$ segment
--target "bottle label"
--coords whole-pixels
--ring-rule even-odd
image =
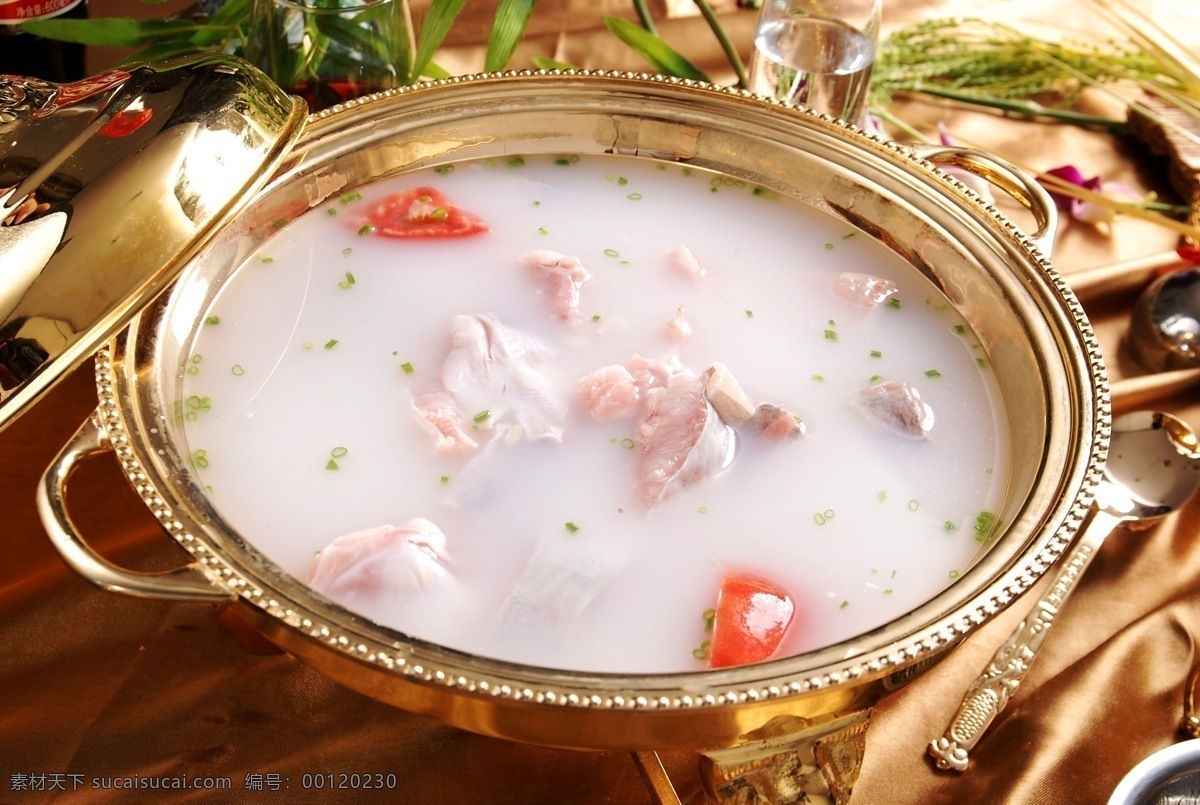
[[[14,25],[28,21],[56,17],[70,10],[85,0],[0,0],[0,26],[7,25]]]

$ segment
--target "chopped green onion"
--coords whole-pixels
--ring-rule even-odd
[[[454,172],[455,166],[451,164],[446,165],[440,165],[435,167],[434,170],[439,174],[444,175]]]
[[[356,284],[356,280],[353,274],[349,272],[345,272],[345,279],[337,284],[343,289],[348,289]]]
[[[826,242],[824,245],[827,250],[831,250],[834,249],[834,244],[831,242]]]
[[[836,331],[828,329],[824,330],[824,338],[827,340],[836,342],[838,339],[838,335]]]
[[[611,248],[606,248],[604,251],[605,256],[617,258],[620,254],[618,250]]]
[[[232,374],[236,376],[244,376],[244,371],[243,367],[239,364],[235,364],[232,368]]]
[[[313,345],[310,341],[305,341],[301,343],[304,350],[313,350]]]
[[[744,311],[747,318],[753,318],[754,316],[754,311],[750,309],[747,309]]]
[[[601,316],[598,314],[594,314],[590,320],[594,323],[601,321]]]
[[[957,570],[953,570],[949,571],[949,578],[954,579],[958,577],[959,575],[959,571]]]
[[[882,350],[870,350],[870,356],[874,358],[882,358]]]
[[[326,465],[325,464],[325,469],[329,471],[335,471],[340,469],[339,464],[333,459],[329,459]]]
[[[479,412],[472,418],[475,423],[480,423],[484,422],[490,418],[491,414],[490,410],[485,409]]]
[[[711,641],[703,641],[700,646],[693,650],[693,656],[698,660],[704,660],[708,658],[711,645]]]
[[[888,308],[899,310],[902,306],[901,300],[894,298],[889,299],[886,304]]]
[[[966,330],[965,326],[961,324],[956,324],[954,328],[955,333],[960,335],[965,334]]]
[[[274,257],[265,256],[260,259],[263,264],[269,264],[274,262]]]
[[[401,369],[407,374],[411,374],[415,371],[412,362],[405,362],[401,364]]]
[[[946,533],[950,533],[955,532],[956,528],[955,524],[951,521],[947,520],[944,524],[944,529]]]
[[[344,205],[354,201],[361,200],[363,196],[362,192],[355,191],[341,196],[339,200]]]
[[[705,625],[705,630],[710,631],[713,629],[716,612],[715,608],[708,608],[702,614],[702,619]]]
[[[850,603],[848,600],[843,600],[840,605],[839,609],[844,609],[848,607]]]
[[[369,234],[375,230],[374,225],[370,224],[365,224],[358,229],[358,235],[363,236]]]
[[[440,483],[444,484],[448,484],[450,481],[450,477],[446,475],[442,475],[440,478]]]
[[[884,595],[889,595],[893,594],[893,589],[889,588],[882,591]]]
[[[920,504],[918,500],[914,499],[910,499],[907,505],[909,510],[914,512],[920,509]]]
[[[328,216],[334,216],[338,215],[338,209],[331,207],[326,210]]]
[[[849,239],[853,237],[858,233],[854,232],[848,232],[842,236],[842,239],[845,240]]]
[[[206,468],[209,466],[206,450],[202,449],[194,451],[191,458],[194,466],[201,469]]]
[[[880,375],[872,375],[869,379],[869,383],[876,383],[884,378]]]
[[[215,325],[219,324],[221,320],[220,316],[216,315],[211,315],[205,318],[204,323],[208,325]]]
[[[573,534],[579,532],[579,528],[574,522],[569,521],[565,523],[565,527],[568,532]]]
[[[526,160],[521,156],[511,156],[507,158],[506,163],[509,168],[515,168],[524,166]]]
[[[539,226],[538,228],[538,232],[542,235],[548,235],[548,229],[544,226]]]
[[[331,350],[335,346],[338,344],[338,339],[331,339],[324,344],[324,348],[327,350]]]
[[[345,256],[349,256],[352,252],[352,248],[348,247],[342,250],[342,254]]]
[[[442,207],[438,207],[430,212],[429,217],[437,222],[445,219],[448,217],[448,211]]]
[[[341,458],[348,454],[348,450],[346,447],[340,446],[335,448],[330,452],[331,457],[336,458]]]
[[[813,374],[811,377],[812,380],[818,382],[824,382],[825,378],[819,374]]]
[[[641,200],[643,197],[642,193],[634,192],[627,195],[627,199],[632,200]]]
[[[933,378],[941,377],[941,373],[938,370],[934,369],[930,369],[924,372],[925,377]]]
[[[626,449],[634,449],[636,445],[635,441],[631,438],[625,438],[620,441],[620,446]]]
[[[991,536],[995,528],[996,522],[994,513],[987,511],[981,511],[977,516],[974,529],[976,540],[982,542],[986,542]]]
[[[628,179],[625,177],[617,177],[617,184],[623,186],[628,184]]]

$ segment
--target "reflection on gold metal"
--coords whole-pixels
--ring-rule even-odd
[[[56,380],[88,356],[169,284],[184,262],[225,222],[274,168],[296,137],[304,109],[256,74],[243,71],[225,57],[203,57],[160,67],[141,67],[62,86],[26,78],[0,77],[0,188],[0,260],[4,263],[0,294],[0,428],[11,421]]]
[[[652,751],[631,752],[633,759],[646,784],[648,791],[658,805],[681,805],[681,801],[673,786],[657,753]]]
[[[917,153],[809,113],[686,81],[641,75],[529,73],[447,80],[387,93],[312,116],[286,162],[242,214],[188,264],[174,287],[138,317],[97,361],[100,416],[123,469],[156,515],[245,619],[275,643],[340,682],[386,702],[483,734],[545,745],[629,751],[702,751],[713,791],[802,791],[820,785],[833,800],[844,800],[854,787],[869,710],[881,697],[942,656],[1030,587],[1068,547],[1089,508],[1108,445],[1108,388],[1100,352],[1083,310],[1038,246],[995,209]],[[837,645],[756,665],[685,673],[628,676],[525,667],[415,641],[333,604],[267,561],[253,548],[253,535],[234,534],[188,474],[188,446],[169,419],[179,395],[178,368],[209,304],[242,259],[284,222],[374,179],[408,169],[515,153],[603,155],[615,151],[730,174],[854,223],[915,266],[960,313],[979,338],[1003,394],[1012,442],[1007,495],[995,515],[1010,526],[947,590],[883,627]],[[1044,200],[1012,176],[1003,179],[1034,208]]]

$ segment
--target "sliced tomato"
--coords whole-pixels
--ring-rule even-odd
[[[377,234],[397,238],[451,238],[473,235],[488,231],[488,225],[476,216],[463,210],[445,198],[440,192],[430,187],[418,187],[383,198],[368,214],[368,221]]]
[[[768,660],[777,651],[793,619],[795,610],[793,602],[788,593],[771,581],[748,574],[733,574],[724,578],[720,586],[713,624],[713,629],[709,652],[709,665],[715,668],[742,665]]]

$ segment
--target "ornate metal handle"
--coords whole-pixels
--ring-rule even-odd
[[[965,170],[991,183],[1020,203],[1033,214],[1037,227],[1036,231],[1028,236],[1047,258],[1051,254],[1058,218],[1057,208],[1051,196],[1034,178],[1005,160],[981,150],[960,147],[931,144],[917,144],[910,146],[916,155],[934,163]]]
[[[43,475],[37,491],[37,507],[53,546],[71,568],[88,580],[105,589],[139,597],[180,601],[225,602],[233,600],[235,596],[215,586],[198,563],[159,573],[139,573],[126,570],[111,564],[88,546],[78,532],[67,511],[64,499],[66,482],[81,460],[112,450],[111,445],[102,426],[94,415],[86,420]]]
[[[1036,602],[1033,609],[994,655],[986,670],[969,686],[963,700],[943,736],[930,742],[929,752],[936,760],[938,768],[965,771],[970,763],[969,754],[992,722],[1004,708],[1027,674],[1054,620],[1107,536],[1122,522],[1121,518],[1102,509],[1096,509],[1081,534],[1079,542],[1069,555],[1048,589]]]

